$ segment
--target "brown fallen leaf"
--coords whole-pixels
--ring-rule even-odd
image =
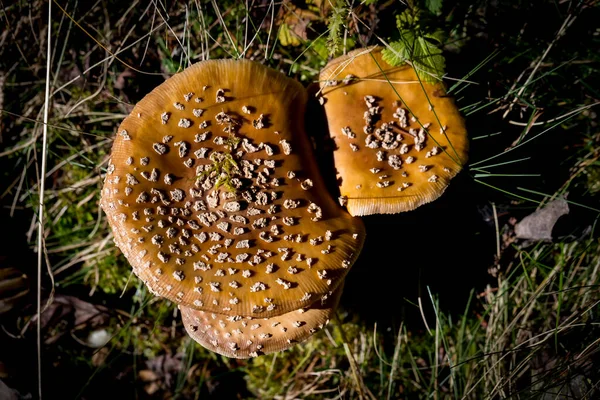
[[[5,383],[0,380],[0,399],[7,400],[17,400],[21,398],[22,398],[15,390],[8,387]]]
[[[297,8],[288,13],[285,17],[283,22],[280,27],[278,37],[280,43],[284,46],[298,46],[308,38],[307,31],[307,27],[311,21],[318,19],[318,16],[314,13],[308,10],[304,10]]]
[[[42,314],[41,319],[41,325],[43,330],[52,333],[43,342],[49,344],[53,343],[65,334],[75,328],[85,325],[92,327],[105,326],[110,316],[110,312],[106,307],[89,303],[72,296],[58,295]],[[35,326],[36,315],[32,317],[32,326]]]
[[[135,75],[133,71],[129,69],[127,69],[120,73],[117,77],[117,78],[114,83],[114,88],[120,90],[125,88],[126,86],[126,79],[129,78],[134,77]]]
[[[143,370],[139,371],[139,377],[141,381],[146,382],[151,382],[156,380],[160,377],[153,371],[148,369]]]
[[[27,277],[17,269],[12,267],[0,267],[0,314],[7,312],[14,308],[20,300],[21,300],[26,296],[29,291],[29,283]]]
[[[181,371],[182,367],[183,353],[178,353],[174,354],[163,354],[147,361],[146,366],[150,372],[154,373],[156,377],[155,380],[162,381],[165,387],[168,388],[175,382],[177,374]]]
[[[157,382],[152,382],[144,386],[144,390],[145,390],[147,394],[152,395],[157,392],[160,388],[160,387]]]
[[[527,216],[515,225],[515,229],[516,237],[520,239],[537,240],[552,240],[552,231],[556,223],[560,217],[569,213],[569,209],[568,204],[565,199],[561,198],[552,201],[542,208]]]
[[[316,21],[322,21],[329,12],[332,4],[328,1],[316,0],[303,2],[302,6],[295,5],[291,2],[281,9],[285,11],[276,24],[279,26],[278,37],[282,46],[298,46],[304,41],[308,39],[308,28],[311,22]]]
[[[92,355],[92,365],[93,365],[97,367],[103,365],[110,352],[110,351],[107,347],[103,347],[99,349]]]

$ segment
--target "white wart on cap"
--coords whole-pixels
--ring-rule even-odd
[[[154,293],[191,308],[217,314],[258,318],[273,317],[309,306],[338,287],[359,253],[364,239],[364,227],[359,219],[353,218],[328,195],[318,171],[303,127],[306,92],[300,84],[271,69],[251,61],[216,60],[201,62],[174,76],[148,94],[133,110],[118,129],[102,193],[101,204],[112,227],[117,246],[122,250],[136,273]]]
[[[240,316],[228,316],[220,314],[200,311],[184,306],[180,306],[183,322],[186,330],[191,337],[206,348],[228,357],[239,358],[249,358],[284,350],[305,340],[323,328],[332,317],[342,292],[343,283],[333,292],[314,302],[310,306],[289,312],[278,316],[267,318],[256,318]]]
[[[467,160],[468,141],[464,122],[453,100],[446,95],[443,85],[420,82],[413,68],[408,65],[393,67],[384,62],[379,46],[353,51],[330,62],[320,73],[320,101],[324,107],[330,134],[335,142],[334,160],[340,186],[340,203],[345,206],[352,215],[388,214],[412,210],[439,197]]]

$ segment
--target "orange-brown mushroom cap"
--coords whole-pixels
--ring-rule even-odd
[[[380,47],[353,51],[330,62],[320,73],[321,102],[324,106],[330,134],[336,144],[334,159],[341,195],[340,200],[352,215],[367,215],[379,213],[395,213],[412,210],[439,197],[447,187],[451,178],[457,174],[467,160],[468,142],[464,122],[453,100],[447,96],[442,84],[432,84],[420,81],[412,67],[408,65],[392,67],[383,60]]]
[[[364,238],[364,228],[360,220],[351,217],[329,196],[320,177],[304,128],[305,90],[300,84],[276,71],[251,61],[216,60],[198,63],[167,80],[144,98],[120,126],[115,140],[102,194],[101,204],[112,227],[117,246],[122,250],[136,273],[154,293],[195,309],[234,316],[271,317],[305,307],[338,287],[360,251]]]
[[[221,314],[200,311],[180,305],[183,323],[190,337],[206,348],[228,357],[237,358],[249,358],[284,350],[305,340],[325,326],[332,317],[341,296],[343,283],[337,289],[325,298],[314,302],[310,306],[289,312],[278,316],[267,318],[257,318],[238,316],[226,316]]]

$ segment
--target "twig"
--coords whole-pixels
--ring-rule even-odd
[[[45,86],[44,119],[42,149],[42,157],[40,169],[40,179],[38,223],[38,240],[37,281],[37,302],[36,306],[37,312],[37,350],[38,384],[38,398],[42,400],[42,386],[41,341],[41,285],[43,258],[44,224],[44,201],[45,179],[45,174],[47,158],[48,115],[49,111],[50,85],[51,50],[52,6],[52,1],[48,1],[47,41],[46,85]]]
[[[424,312],[422,305],[421,297],[419,296],[417,300],[418,300],[419,309],[424,323],[427,331],[430,336],[432,336],[432,334],[431,330],[428,325]]]
[[[499,261],[501,256],[500,239],[499,229],[498,216],[496,206],[494,202],[492,202],[492,206],[495,225],[496,239],[496,243],[497,261]]]
[[[265,51],[265,60],[268,60],[269,44],[272,31],[274,22],[274,17],[275,11],[274,4],[274,0],[272,0],[269,7],[271,8],[271,17],[267,39]],[[267,10],[267,14],[268,12],[270,10]]]

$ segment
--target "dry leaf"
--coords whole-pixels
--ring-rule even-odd
[[[556,223],[560,217],[569,213],[569,209],[568,204],[565,199],[559,198],[549,203],[544,207],[525,217],[515,226],[515,231],[517,238],[533,240],[552,240],[552,231]]]

